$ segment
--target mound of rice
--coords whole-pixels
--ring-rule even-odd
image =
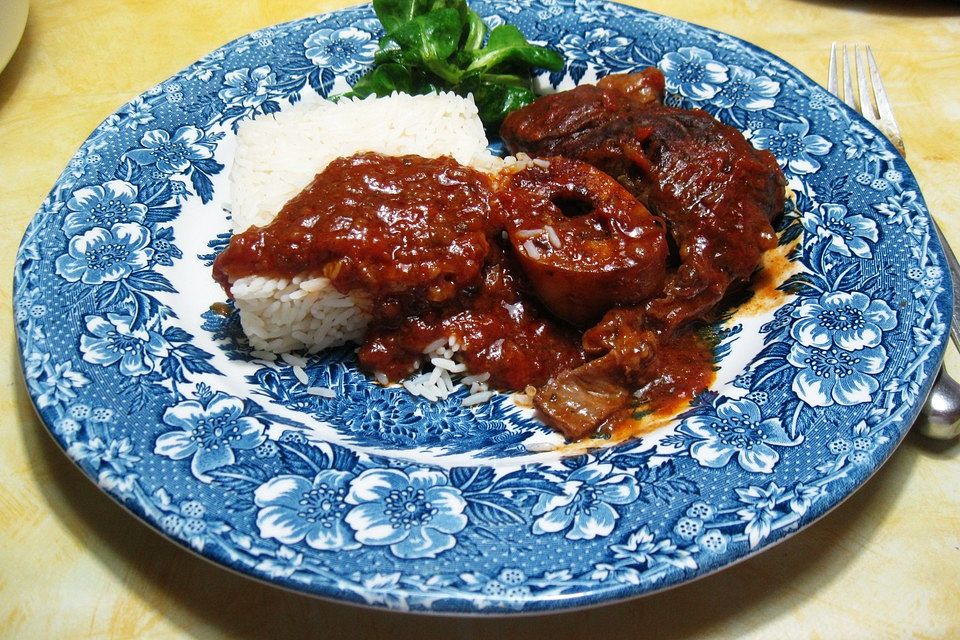
[[[286,202],[305,188],[332,160],[362,152],[377,152],[389,155],[415,154],[426,157],[453,156],[459,163],[495,173],[505,162],[489,153],[483,127],[473,100],[448,93],[419,96],[397,94],[393,96],[296,105],[273,116],[246,122],[239,131],[235,159],[230,178],[234,233],[270,223]],[[232,291],[244,330],[254,350],[276,353],[304,350],[311,353],[361,339],[370,320],[368,301],[360,293],[340,294],[326,278],[307,272],[289,280],[255,276],[244,277],[232,283]]]
[[[453,156],[459,163],[494,172],[499,169],[501,160],[487,151],[487,140],[473,100],[449,92],[419,96],[396,94],[388,97],[344,100],[338,102],[300,103],[271,117],[264,117],[245,123],[239,131],[234,166],[230,178],[234,232],[240,232],[253,225],[262,226],[271,222],[284,204],[301,191],[334,159],[363,152],[377,152],[389,155],[417,154],[426,157]]]

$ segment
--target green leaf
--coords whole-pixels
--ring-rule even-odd
[[[465,52],[471,52],[480,49],[487,31],[487,27],[480,16],[472,10],[469,10],[466,15],[466,31],[463,42],[462,50]]]
[[[421,64],[445,80],[454,84],[459,81],[460,71],[446,62],[458,49],[463,25],[459,12],[452,8],[443,8],[415,18],[389,34],[380,45],[386,49],[396,45],[402,52],[400,59],[408,65]]]
[[[497,127],[507,113],[532,102],[534,95],[531,89],[531,67],[557,71],[563,68],[563,60],[556,51],[530,44],[516,26],[502,25],[490,31],[481,17],[467,6],[466,0],[374,0],[374,9],[385,30],[374,59],[374,70],[362,77],[346,96],[388,95],[394,91],[412,94],[420,94],[452,90],[462,95],[473,94],[485,126],[491,128]]]
[[[473,74],[466,77],[456,89],[459,94],[464,95],[471,93],[478,108],[479,116],[487,128],[492,129],[497,128],[508,113],[529,104],[535,99],[535,95],[529,86],[517,86],[515,78],[510,78],[511,82],[494,81],[479,74]]]
[[[393,92],[410,93],[414,92],[413,78],[409,69],[402,64],[392,63],[386,63],[377,67],[357,81],[352,90],[344,95],[348,97],[366,97],[370,95],[387,96]]]
[[[530,44],[515,25],[505,24],[497,27],[492,30],[486,47],[476,52],[476,57],[467,72],[479,72],[488,71],[501,64],[514,64],[521,63],[527,66],[537,68],[543,68],[553,71],[558,71],[563,68],[563,59],[557,52],[551,49]]]
[[[403,63],[404,51],[394,42],[387,37],[383,37],[380,42],[380,48],[375,52],[374,59],[374,66],[389,63]]]
[[[527,45],[527,40],[515,25],[507,24],[496,26],[491,32],[487,45],[487,49],[498,49],[507,47]]]
[[[373,6],[377,16],[384,28],[387,35],[419,16],[425,15],[437,9],[448,8],[455,9],[461,16],[465,16],[468,10],[465,0],[373,0]]]

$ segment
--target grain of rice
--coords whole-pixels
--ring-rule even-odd
[[[455,386],[448,370],[443,370],[437,384],[437,393],[438,397],[445,397],[450,394],[455,390]]]
[[[539,236],[544,233],[544,229],[538,228],[539,229],[520,230],[515,233],[518,239],[523,240],[527,240]]]
[[[525,251],[531,259],[535,260],[539,260],[541,256],[539,251],[534,244],[532,240],[526,240],[523,245]]]
[[[533,408],[534,404],[534,400],[537,389],[531,385],[529,385],[521,392],[516,393],[512,396],[517,406],[525,408]]]
[[[310,395],[327,398],[334,398],[338,395],[336,393],[333,389],[322,387],[308,387],[306,390],[307,394]]]
[[[281,358],[289,365],[302,368],[307,366],[307,361],[303,358],[299,357],[294,354],[290,353],[281,353]]]
[[[465,398],[462,403],[463,406],[471,406],[475,405],[480,404],[487,401],[494,395],[493,392],[487,391],[471,395]]]
[[[443,348],[448,342],[447,338],[439,338],[427,346],[423,349],[423,353],[429,354],[435,352],[439,349]]]
[[[451,359],[434,357],[435,358],[431,358],[431,362],[435,367],[446,370],[453,373],[458,373],[466,370],[465,365],[457,363]]]
[[[295,376],[300,383],[305,385],[309,384],[309,378],[306,372],[302,367],[298,366],[293,366],[292,369]]]
[[[555,248],[559,249],[561,246],[561,242],[559,236],[551,225],[545,225],[544,229],[545,229],[549,241],[551,245]]]
[[[471,392],[484,391],[488,389],[488,385],[484,382],[478,381],[469,384]]]
[[[524,445],[527,450],[532,453],[543,453],[551,451],[555,449],[556,445],[550,443],[544,442],[534,442],[532,443],[527,443]]]

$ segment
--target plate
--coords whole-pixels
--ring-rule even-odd
[[[126,104],[97,127],[70,162],[27,230],[18,254],[15,275],[15,320],[26,384],[43,422],[63,449],[104,491],[169,538],[220,564],[273,584],[338,600],[403,610],[446,612],[548,611],[615,601],[683,583],[743,559],[804,527],[848,496],[886,460],[916,417],[942,357],[951,301],[944,260],[916,181],[903,160],[877,131],[786,62],[741,40],[667,17],[593,0],[498,0],[473,3],[489,24],[515,23],[532,39],[557,47],[567,60],[563,71],[537,78],[542,90],[563,88],[607,74],[656,65],[666,73],[671,103],[707,109],[779,157],[796,204],[779,227],[785,278],[772,304],[743,308],[718,327],[718,382],[669,424],[626,442],[573,451],[505,394],[478,408],[463,408],[458,397],[434,405],[371,383],[357,371],[348,349],[313,357],[307,364],[308,383],[336,390],[334,399],[309,395],[290,363],[256,360],[243,345],[235,319],[209,310],[223,295],[210,276],[211,259],[229,241],[228,182],[236,131],[240,123],[345,89],[370,63],[380,30],[369,5],[267,28],[232,42]]]

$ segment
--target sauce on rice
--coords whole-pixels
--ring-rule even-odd
[[[550,318],[526,289],[516,262],[502,246],[503,217],[489,176],[444,157],[396,156],[367,153],[332,161],[303,192],[289,202],[271,224],[237,234],[215,263],[214,276],[227,289],[230,282],[249,275],[288,277],[311,271],[323,273],[342,294],[359,289],[371,298],[374,321],[359,352],[360,364],[369,371],[385,373],[390,380],[400,380],[416,370],[425,347],[441,338],[453,336],[470,371],[490,373],[490,383],[499,388],[521,388],[541,384],[560,371],[585,361],[578,332]]]
[[[404,309],[422,303],[441,303],[479,281],[495,219],[495,201],[489,176],[446,157],[431,159],[414,156],[390,156],[374,153],[364,153],[332,161],[305,190],[288,202],[270,225],[250,229],[236,236],[214,264],[214,276],[228,291],[230,282],[251,274],[287,278],[310,271],[324,274],[342,294],[360,288],[391,309],[390,301],[402,300]]]

